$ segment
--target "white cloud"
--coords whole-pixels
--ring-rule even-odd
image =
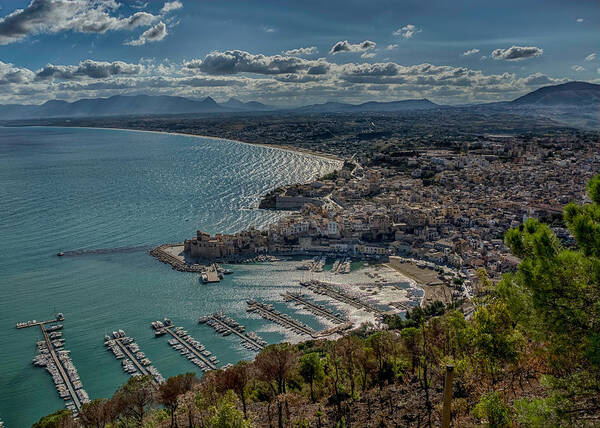
[[[584,21],[584,19],[582,18],[577,18],[576,21],[578,23],[583,23]]]
[[[310,46],[312,47],[307,47],[288,50],[283,52],[286,55],[293,56],[297,56],[310,55],[318,52],[317,48],[314,46]]]
[[[583,66],[579,65],[573,65],[571,68],[572,70],[576,72],[580,72],[585,71],[585,68]]]
[[[184,6],[183,5],[180,1],[174,1],[170,2],[165,2],[165,3],[161,10],[161,14],[165,14],[170,12],[174,10],[180,9]]]
[[[376,54],[372,52],[363,52],[360,57],[364,59],[367,59],[372,58],[376,56]]]
[[[331,49],[329,53],[334,54],[345,52],[360,52],[369,50],[375,48],[376,44],[374,41],[366,40],[360,43],[356,44],[349,43],[347,39],[343,41],[338,41]]]
[[[271,75],[277,74],[304,73],[317,75],[326,73],[329,69],[330,64],[321,59],[313,61],[290,56],[274,55],[275,56],[255,55],[244,51],[236,50],[231,51],[219,52],[212,52],[206,56],[204,60],[195,60],[189,61],[184,64],[187,70],[197,70],[212,75],[225,74],[249,73]]]
[[[593,61],[597,59],[597,53],[592,53],[585,57],[585,61]]]
[[[389,44],[386,48],[386,50],[393,50],[397,48],[398,48],[399,45],[397,44]]]
[[[496,49],[491,53],[491,57],[497,60],[518,61],[523,60],[529,58],[540,56],[544,53],[542,48],[531,46],[527,47],[523,46],[513,46],[507,49]]]
[[[120,6],[114,0],[99,1],[77,0],[32,0],[25,9],[18,9],[0,19],[0,46],[22,40],[29,36],[44,33],[55,33],[69,31],[84,33],[104,33],[110,30],[131,30],[141,26],[149,26],[159,18],[147,12],[137,12],[127,17],[116,17],[113,12]]]
[[[148,42],[155,42],[163,40],[166,36],[168,34],[167,29],[165,24],[162,21],[157,24],[151,28],[143,32],[139,37],[140,38],[124,43],[124,44],[132,46],[138,46],[146,44]]]
[[[143,66],[136,64],[131,64],[120,61],[110,62],[95,61],[90,59],[80,62],[78,66],[62,65],[55,65],[49,64],[37,71],[35,76],[36,80],[57,79],[61,79],[68,80],[86,78],[101,79],[118,75],[134,75],[138,74],[143,70]]]
[[[398,36],[400,36],[406,39],[408,39],[412,38],[415,34],[419,33],[423,30],[421,29],[416,27],[416,26],[412,24],[408,24],[404,26],[393,32],[393,35]]]
[[[480,51],[480,50],[475,48],[466,51],[462,53],[462,56],[470,56],[479,53]]]

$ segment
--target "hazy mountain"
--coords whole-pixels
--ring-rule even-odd
[[[518,98],[511,102],[512,105],[559,106],[567,105],[568,106],[587,106],[595,104],[600,104],[600,85],[583,82],[569,82],[564,84],[543,87]]]
[[[203,100],[194,100],[182,97],[172,96],[151,96],[147,95],[125,96],[116,95],[108,98],[82,99],[71,103],[59,100],[52,100],[38,106],[0,105],[0,119],[70,117],[77,117],[123,115],[170,114],[199,113],[227,112],[231,110],[218,105],[212,98],[208,97]]]
[[[221,106],[235,110],[240,111],[262,111],[275,110],[275,108],[261,103],[256,101],[244,102],[234,98],[230,98],[229,100],[225,102],[220,104]]]
[[[426,99],[419,99],[384,102],[371,101],[360,104],[352,104],[337,102],[329,102],[290,109],[279,109],[283,112],[292,113],[341,113],[364,112],[397,112],[440,108],[471,109],[484,112],[510,112],[518,114],[549,117],[555,120],[575,126],[598,127],[598,117],[597,112],[600,105],[600,85],[582,82],[571,82],[564,84],[544,87],[529,93],[512,101],[450,107],[436,104]],[[253,112],[274,111],[278,109],[256,101],[245,102],[232,98],[220,104],[209,97],[202,100],[197,100],[175,96],[154,96],[146,95],[124,96],[117,95],[108,98],[84,99],[73,102],[51,100],[41,105],[0,105],[0,120],[23,119],[111,116],[210,113]]]
[[[334,112],[387,112],[413,110],[438,108],[440,106],[426,99],[420,99],[418,100],[407,100],[387,102],[381,102],[371,101],[356,105],[336,102],[329,102],[321,104],[310,105],[294,109],[295,112],[313,113]]]

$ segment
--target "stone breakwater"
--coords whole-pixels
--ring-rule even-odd
[[[183,258],[179,258],[168,252],[169,249],[175,247],[183,247],[183,243],[173,243],[171,244],[164,244],[154,248],[150,251],[150,255],[151,255],[161,262],[169,265],[175,270],[183,272],[200,272],[204,271],[205,267],[201,265],[195,264],[187,264]]]

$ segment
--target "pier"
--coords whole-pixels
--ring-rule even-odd
[[[388,313],[380,309],[374,305],[366,301],[366,297],[351,294],[332,284],[329,284],[314,280],[313,281],[301,282],[301,285],[318,294],[326,295],[334,299],[352,306],[358,309],[361,309],[375,314],[381,316],[382,316]]]
[[[310,327],[290,317],[275,310],[272,305],[258,302],[254,300],[248,300],[247,303],[249,312],[255,312],[266,319],[274,322],[297,333],[304,334],[314,338],[318,337],[318,334]]]
[[[215,329],[217,333],[224,335],[228,335],[232,334],[236,335],[240,338],[243,345],[247,348],[254,351],[261,351],[268,343],[252,332],[245,333],[245,327],[241,325],[231,318],[224,316],[221,312],[199,318],[199,323],[205,323]]]
[[[72,411],[76,417],[80,410],[82,405],[90,401],[87,393],[84,389],[76,369],[72,362],[68,351],[63,349],[64,341],[61,330],[63,326],[59,324],[47,326],[49,324],[64,320],[64,315],[60,312],[54,320],[37,322],[36,320],[16,324],[18,329],[39,326],[42,332],[44,340],[37,343],[39,353],[33,360],[33,365],[44,367],[52,375],[55,385],[60,397],[66,401],[66,407]]]
[[[199,367],[204,371],[213,370],[217,370],[218,360],[198,341],[191,336],[181,327],[175,327],[167,317],[162,321],[156,321],[151,324],[155,331],[155,335],[170,334],[172,337],[168,344],[183,355],[187,355],[188,359],[194,364]]]
[[[116,358],[122,360],[123,370],[133,376],[139,374],[152,376],[156,384],[164,383],[164,378],[156,368],[152,366],[150,361],[131,337],[126,336],[123,330],[113,331],[113,337],[111,340],[110,336],[105,336],[105,346],[114,354]],[[128,358],[124,359],[125,355]]]
[[[309,300],[305,298],[305,296],[299,293],[286,292],[282,294],[282,296],[286,302],[294,302],[298,305],[303,306],[307,310],[312,313],[316,315],[326,319],[336,324],[342,324],[348,321],[344,316],[339,314],[335,314],[327,308],[321,305],[314,303]]]

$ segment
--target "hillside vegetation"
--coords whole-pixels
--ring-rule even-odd
[[[467,320],[459,310],[438,303],[413,310],[405,319],[388,317],[389,331],[371,331],[368,326],[336,341],[311,341],[293,345],[285,343],[271,346],[261,352],[253,362],[241,362],[229,370],[207,373],[200,382],[193,374],[178,375],[157,388],[148,377],[133,378],[109,399],[98,399],[84,406],[79,419],[73,422],[69,411],[60,411],[41,419],[35,427],[319,427],[430,427],[439,425],[444,372],[447,364],[455,367],[452,413],[453,426],[529,427],[600,426],[600,176],[596,176],[587,185],[591,203],[581,206],[569,203],[564,210],[564,221],[578,244],[574,247],[565,247],[548,226],[530,218],[520,227],[507,232],[504,240],[521,262],[516,272],[506,275],[498,284],[492,285],[484,272],[480,272],[480,280],[486,291],[476,299],[474,314]]]

